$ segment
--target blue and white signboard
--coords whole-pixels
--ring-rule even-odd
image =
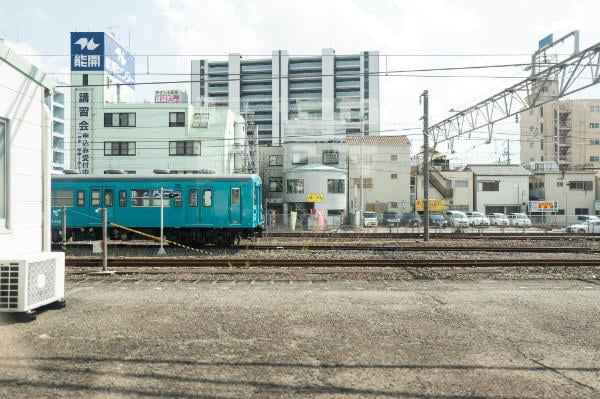
[[[113,39],[103,32],[71,32],[71,71],[103,71],[123,84],[135,84],[135,58]]]

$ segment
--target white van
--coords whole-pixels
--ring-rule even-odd
[[[445,211],[444,215],[446,219],[447,219],[450,226],[464,228],[469,226],[469,221],[465,213],[460,211]]]
[[[364,227],[377,227],[378,225],[378,221],[376,212],[366,211],[364,212],[363,213],[363,223]]]

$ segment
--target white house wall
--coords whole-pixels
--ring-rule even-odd
[[[49,196],[47,189],[49,185],[49,174],[51,169],[50,146],[51,131],[49,124],[50,114],[44,102],[45,89],[50,87],[50,81],[38,69],[15,54],[12,50],[0,43],[0,116],[7,124],[8,175],[7,188],[7,218],[6,225],[0,226],[0,254],[3,258],[47,251],[49,232],[49,216],[45,210]]]

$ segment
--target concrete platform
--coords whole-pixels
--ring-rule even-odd
[[[597,281],[446,281],[216,282],[112,282],[102,281],[66,282],[66,309],[44,311],[33,322],[21,324],[0,313],[0,397],[203,398],[583,398],[600,397],[600,286]]]

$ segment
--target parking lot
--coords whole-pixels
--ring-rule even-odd
[[[0,337],[0,397],[4,397],[207,398],[376,398],[463,398],[588,398],[600,396],[600,286],[596,281],[563,280],[559,281],[306,281],[261,282],[99,281],[68,281],[66,289],[67,308],[42,312],[33,323],[16,323],[0,313]]]

